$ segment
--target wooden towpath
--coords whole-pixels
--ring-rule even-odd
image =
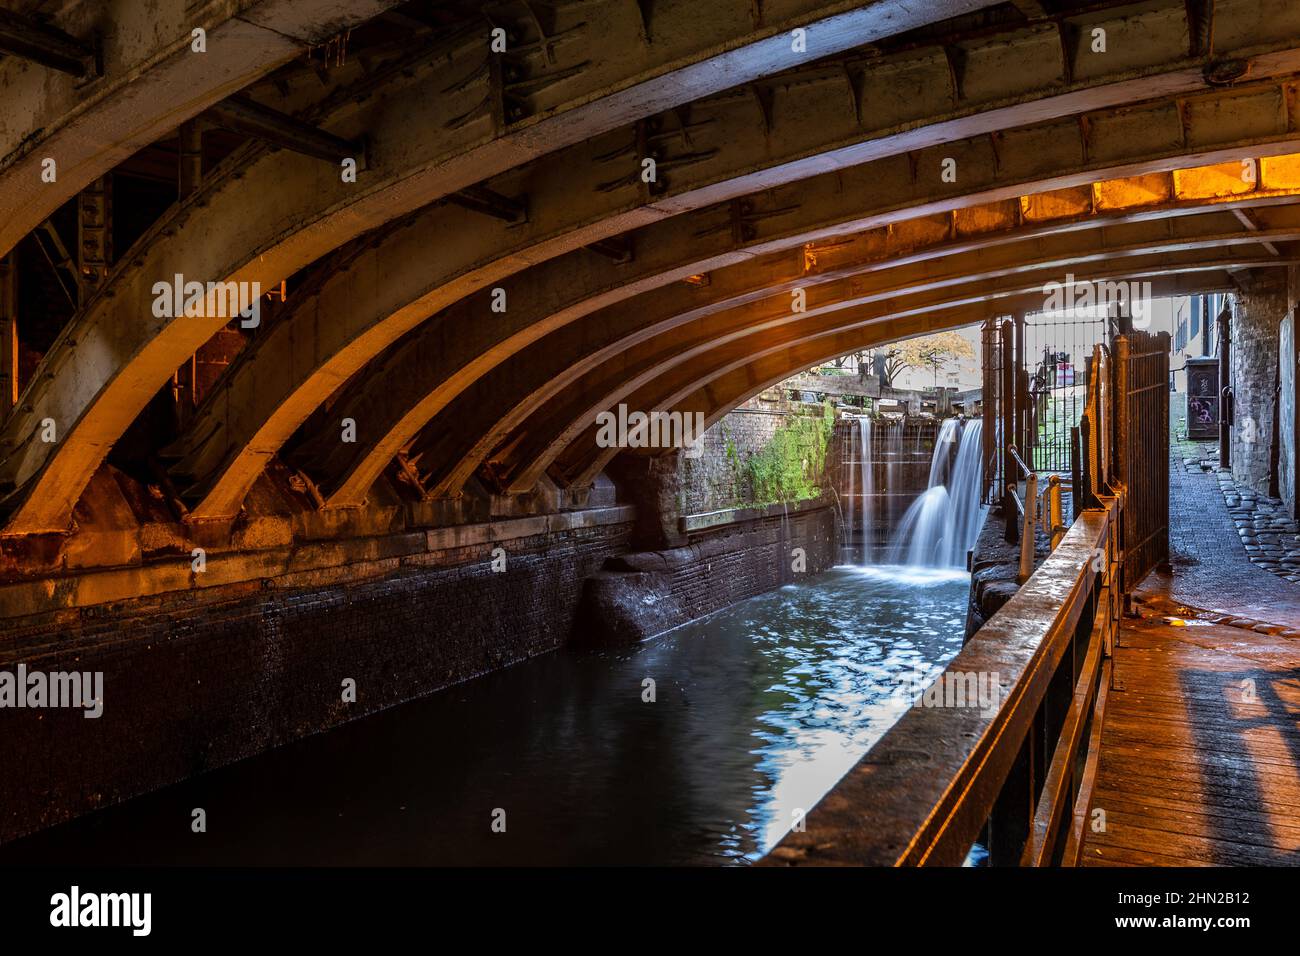
[[[1300,639],[1189,619],[1179,627],[1155,615],[1143,620],[1125,620],[1113,660],[1114,678],[1108,692],[1082,863],[1091,866],[1300,865]]]

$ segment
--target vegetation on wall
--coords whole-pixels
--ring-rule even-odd
[[[821,417],[796,415],[776,431],[765,446],[741,464],[735,459],[732,447],[728,448],[728,458],[740,467],[754,505],[796,501],[818,496],[835,417],[831,404],[826,402]]]

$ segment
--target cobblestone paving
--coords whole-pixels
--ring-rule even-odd
[[[1195,443],[1171,435],[1170,543],[1172,575],[1155,573],[1143,588],[1161,593],[1182,604],[1251,622],[1267,622],[1288,627],[1300,627],[1300,531],[1279,501],[1241,487],[1219,470],[1215,443]]]

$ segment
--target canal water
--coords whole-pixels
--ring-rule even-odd
[[[168,863],[320,865],[613,864],[742,864],[760,858],[894,723],[910,703],[899,684],[937,673],[961,647],[969,579],[963,572],[846,566],[753,599],[634,647],[600,651],[560,650],[35,835],[0,850],[0,863]],[[206,811],[206,833],[190,831],[195,807]]]

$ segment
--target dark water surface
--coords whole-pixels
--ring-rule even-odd
[[[960,648],[969,584],[964,573],[844,567],[748,601],[635,647],[593,653],[563,649],[29,837],[0,851],[0,863],[175,863],[323,865],[540,864],[713,864],[757,860],[790,828],[795,810],[810,808],[899,717],[908,704],[898,689],[899,676],[936,673]],[[206,810],[207,833],[191,833],[191,811]],[[493,812],[505,810],[506,832],[493,833]],[[655,702],[643,702],[645,678],[655,681]]]

